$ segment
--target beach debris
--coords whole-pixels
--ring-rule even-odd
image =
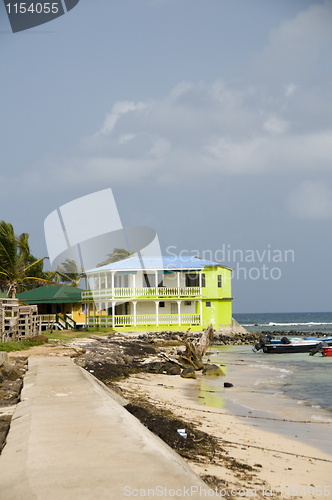
[[[178,434],[185,439],[187,438],[187,436],[186,429],[177,429]]]
[[[95,340],[103,343],[108,343],[109,341],[108,337],[104,337],[93,334],[92,333],[89,337],[89,339]]]
[[[178,352],[179,360],[183,363],[188,366],[188,364],[193,366],[195,370],[199,370],[203,368],[203,357],[206,352],[210,346],[214,335],[214,331],[211,323],[208,328],[204,330],[200,338],[192,340],[190,337],[190,327],[187,331],[182,339],[178,335],[177,338],[186,348],[185,352]]]

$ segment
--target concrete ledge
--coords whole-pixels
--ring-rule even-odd
[[[172,489],[177,490],[198,491],[189,498],[200,498],[199,489],[209,489],[190,468],[185,461],[123,408],[110,393],[92,377],[73,363],[70,358],[39,357],[29,357],[29,370],[25,377],[22,398],[14,413],[6,445],[0,457],[0,500],[104,500],[132,497],[129,493],[134,487],[140,497],[140,490],[154,490],[156,496],[156,487],[167,488],[166,495],[158,495],[158,498],[169,498],[168,491]]]

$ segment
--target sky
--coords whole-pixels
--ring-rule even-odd
[[[77,6],[62,17],[36,28],[12,34],[4,4],[0,2],[0,219],[13,224],[16,233],[29,232],[32,252],[38,257],[47,255],[44,233],[44,220],[56,208],[76,198],[111,187],[123,225],[147,225],[157,231],[163,254],[198,255],[233,268],[234,313],[331,311],[332,181],[332,0],[80,0]]]

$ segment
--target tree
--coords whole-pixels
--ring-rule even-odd
[[[113,252],[112,254],[108,254],[107,253],[108,257],[105,261],[98,264],[97,267],[101,267],[118,261],[126,259],[132,256],[133,256],[134,252],[130,253],[126,249],[120,248],[114,248]]]
[[[31,254],[28,241],[29,234],[23,233],[16,237],[12,224],[1,221],[0,224],[0,288],[12,298],[16,298],[16,293],[27,289],[27,283],[34,280],[38,282],[48,281],[39,275],[42,274],[42,263],[45,258],[37,259]]]
[[[78,267],[76,261],[67,258],[61,265],[63,267],[58,267],[56,271],[51,272],[50,276],[52,276],[54,280],[60,280],[61,282],[69,284],[71,286],[78,287],[79,283],[84,276],[85,278],[84,267],[80,273]]]

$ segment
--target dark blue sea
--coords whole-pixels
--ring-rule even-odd
[[[266,331],[270,332],[279,331],[287,333],[290,332],[301,332],[311,334],[321,333],[326,334],[332,334],[332,312],[307,312],[303,313],[263,313],[235,314],[233,315],[236,321],[237,321],[249,331],[255,331],[259,332]]]

